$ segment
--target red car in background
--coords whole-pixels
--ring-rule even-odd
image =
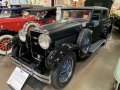
[[[56,19],[56,8],[52,7],[40,7],[38,8],[24,9],[26,10],[22,11],[22,14],[16,13],[12,13],[12,11],[17,11],[15,12],[19,11],[18,12],[21,10],[16,10],[16,8],[13,9],[9,8],[5,9],[5,8],[1,11],[0,20],[0,54],[3,55],[10,54],[12,49],[13,48],[7,48],[7,44],[13,37],[14,36],[18,33],[18,31],[22,29],[23,27],[29,30],[30,28],[34,27],[32,23],[32,26],[30,26],[31,24],[30,25],[31,21],[33,23],[38,23],[40,25],[48,24],[54,22]]]

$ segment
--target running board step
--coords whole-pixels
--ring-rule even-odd
[[[90,53],[92,53],[96,51],[104,42],[107,42],[105,41],[107,40],[103,39],[96,42],[97,43],[92,44],[89,50]]]
[[[115,26],[113,28],[117,30],[119,30],[119,28]]]

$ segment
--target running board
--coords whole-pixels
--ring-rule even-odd
[[[107,41],[104,39],[101,40],[97,41],[96,43],[92,44],[89,50],[90,53],[93,53],[105,42]]]
[[[118,30],[120,29],[116,26],[112,27],[117,30]]]

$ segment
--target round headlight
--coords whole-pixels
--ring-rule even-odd
[[[47,34],[41,34],[38,39],[38,42],[41,47],[41,48],[46,49],[48,49],[50,45],[51,39]]]
[[[24,42],[26,41],[26,32],[24,30],[20,30],[18,34],[21,41]]]

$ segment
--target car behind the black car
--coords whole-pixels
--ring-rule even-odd
[[[41,26],[36,27],[27,32],[24,30],[19,31],[19,34],[10,42],[14,44],[13,45],[12,56],[11,57],[13,62],[17,65],[21,67],[24,71],[28,73],[32,76],[43,82],[51,84],[56,88],[62,88],[66,86],[69,82],[73,75],[78,58],[83,58],[87,57],[92,53],[100,46],[104,44],[105,44],[107,37],[110,31],[109,9],[102,7],[91,7],[71,8],[62,8],[58,7],[56,13],[57,11],[57,21],[47,25]]]

